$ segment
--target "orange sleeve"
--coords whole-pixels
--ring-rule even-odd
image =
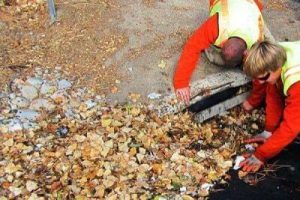
[[[210,0],[209,3],[210,8],[212,5],[214,5],[214,3],[218,0]]]
[[[259,80],[255,79],[253,80],[252,81],[252,90],[250,95],[247,99],[247,100],[254,108],[260,105],[264,100],[266,93],[267,83],[260,83]]]
[[[295,139],[300,131],[300,83],[298,82],[293,85],[288,91],[288,96],[285,102],[286,105],[283,114],[283,119],[279,127],[275,130],[270,138],[262,145],[256,150],[255,155],[260,160],[264,161],[273,157],[279,153],[289,144]]]
[[[284,107],[285,102],[284,101],[284,96],[282,91],[283,91],[281,79],[278,82],[278,84],[269,84],[267,85],[266,94],[266,105],[265,130],[271,132],[272,132],[276,130],[280,124],[282,118]]]
[[[177,89],[187,87],[189,86],[189,81],[198,61],[202,51],[210,47],[210,45],[214,43],[218,36],[218,15],[216,14],[208,19],[188,40],[184,46],[183,51],[179,60],[174,74],[173,81],[174,88]]]
[[[264,10],[263,9],[263,5],[261,1],[262,0],[255,0],[255,2],[257,5],[260,11]]]

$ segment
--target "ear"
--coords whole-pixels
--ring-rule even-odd
[[[246,58],[248,54],[248,50],[246,49],[243,53],[243,57]]]

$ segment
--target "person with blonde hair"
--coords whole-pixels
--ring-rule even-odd
[[[244,70],[246,74],[257,80],[261,83],[267,83],[266,94],[266,119],[271,115],[274,117],[266,121],[265,127],[267,130],[251,139],[244,141],[247,143],[258,142],[262,142],[263,144],[257,148],[255,152],[252,154],[245,155],[246,158],[240,165],[244,171],[251,172],[255,172],[259,170],[267,160],[275,156],[279,153],[289,144],[295,139],[300,131],[300,41],[274,43],[267,41],[262,41],[253,45],[248,54],[244,64]]]

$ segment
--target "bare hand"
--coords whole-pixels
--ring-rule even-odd
[[[251,112],[249,111],[253,110],[254,107],[246,100],[245,100],[242,105],[243,109],[248,112]]]
[[[247,159],[245,160],[244,161],[240,163],[240,167],[241,167],[243,171],[248,172],[256,172],[265,164],[257,158],[252,154],[244,154],[246,155],[242,155]]]
[[[181,88],[176,90],[175,93],[176,91],[176,95],[179,100],[184,102],[187,105],[189,105],[191,96],[190,89],[189,87],[184,87],[186,88]]]

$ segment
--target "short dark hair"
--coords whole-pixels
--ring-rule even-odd
[[[221,53],[223,60],[224,58],[225,64],[226,66],[235,67],[241,64],[242,64],[244,55],[244,53],[247,48],[246,42],[242,39],[237,37],[234,37],[230,38],[225,42],[223,47],[222,48],[222,53]]]

